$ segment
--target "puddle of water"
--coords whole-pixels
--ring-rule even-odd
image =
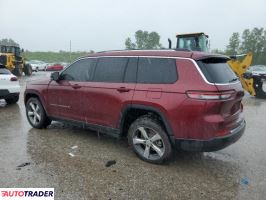
[[[0,100],[0,108],[3,107],[7,106],[6,105],[6,104],[5,100],[1,99]]]

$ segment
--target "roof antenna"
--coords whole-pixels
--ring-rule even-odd
[[[172,47],[172,42],[170,38],[168,38],[169,49],[173,48]]]

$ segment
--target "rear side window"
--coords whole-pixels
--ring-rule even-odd
[[[109,57],[105,57],[103,58],[99,58],[98,61],[97,66],[95,70],[94,79],[92,79],[96,82],[110,82],[119,83],[123,82],[124,75],[127,64],[128,64],[129,58]]]
[[[176,60],[175,59],[163,58],[139,58],[138,72],[137,81],[139,83],[164,84],[167,84],[176,82],[177,78]]]
[[[199,61],[197,62],[202,72],[206,78],[210,83],[228,83],[233,82],[238,80],[237,76],[235,74],[226,62],[225,60],[215,59],[205,59],[207,60]]]
[[[61,76],[63,80],[74,81],[83,82],[90,81],[92,78],[94,68],[96,63],[96,59],[90,58],[85,58],[87,59],[82,59],[77,61],[69,66],[66,70],[62,72]]]
[[[137,73],[137,66],[138,58],[129,58],[128,63],[126,67],[124,79],[124,82],[129,83],[136,83]]]

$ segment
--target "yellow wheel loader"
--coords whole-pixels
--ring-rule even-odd
[[[12,46],[0,45],[0,67],[2,67],[6,68],[11,71],[14,75],[19,76],[21,76],[23,73],[24,71],[25,75],[30,76],[32,73],[32,67],[28,64],[25,63],[25,58],[22,57],[20,48],[16,46]]]
[[[230,57],[231,59],[227,62],[228,64],[239,78],[243,87],[250,95],[255,96],[258,98],[261,98],[266,99],[266,92],[263,91],[263,77],[262,77],[258,75],[254,75],[251,73],[247,71],[252,62],[252,52],[247,54],[231,56]],[[179,49],[186,49],[194,51],[199,51],[208,52],[209,50],[209,44],[208,35],[202,32],[201,32],[196,33],[178,34],[176,35],[177,39],[176,48]],[[171,41],[172,40],[168,39],[169,44],[169,48],[171,48]]]

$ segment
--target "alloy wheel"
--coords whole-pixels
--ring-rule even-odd
[[[38,104],[34,102],[30,102],[29,105],[28,109],[27,114],[29,118],[29,119],[33,125],[38,125],[40,123],[41,119],[41,112],[40,108]]]
[[[145,158],[151,160],[156,160],[161,158],[164,154],[165,150],[165,146],[162,138],[159,133],[154,130],[150,128],[144,127],[138,127],[134,133],[133,140],[133,144],[137,152]]]

